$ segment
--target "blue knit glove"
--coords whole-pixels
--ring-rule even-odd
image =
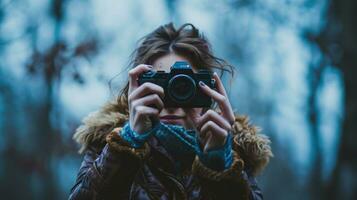
[[[200,161],[207,167],[214,170],[219,171],[227,169],[231,166],[233,161],[232,148],[232,139],[233,141],[231,134],[228,134],[226,141],[226,143],[222,147],[215,149],[209,150],[208,152],[204,153],[200,147],[198,137],[196,137],[197,142],[196,151],[198,152],[196,152],[199,157]]]
[[[145,142],[160,125],[158,122],[151,130],[146,133],[140,134],[131,129],[131,128],[128,121],[122,129],[119,134],[119,135],[133,147],[135,148],[139,148],[142,147]]]

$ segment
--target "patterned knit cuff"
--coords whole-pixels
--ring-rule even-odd
[[[227,169],[221,171],[217,171],[209,168],[201,162],[201,161],[197,155],[192,166],[192,170],[193,174],[194,174],[201,178],[205,178],[214,181],[231,180],[235,180],[239,181],[244,180],[242,176],[242,172],[244,167],[244,162],[239,156],[237,152],[233,151],[233,161],[230,167]]]
[[[124,153],[134,155],[132,156],[137,157],[143,159],[149,154],[150,150],[149,146],[146,142],[142,147],[138,148],[134,148],[125,140],[118,134],[119,131],[119,133],[124,129],[120,128],[115,128],[113,131],[106,136],[106,141],[108,144],[109,149],[113,150],[119,153]]]
[[[120,133],[119,133],[122,138],[129,143],[132,147],[137,148],[139,148],[143,146],[143,145],[146,141],[159,126],[159,123],[156,124],[153,129],[149,131],[146,133],[140,134],[131,129],[131,128],[128,121],[124,126]]]
[[[231,166],[233,161],[232,154],[232,137],[230,133],[229,133],[227,137],[226,142],[223,146],[216,149],[209,150],[208,152],[204,153],[201,148],[198,142],[198,138],[196,136],[197,144],[196,149],[198,157],[203,164],[209,168],[215,170],[215,171],[219,171],[227,169]]]

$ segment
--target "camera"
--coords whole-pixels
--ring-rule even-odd
[[[150,82],[156,84],[160,86],[164,89],[165,97],[163,98],[163,102],[165,107],[182,107],[186,108],[191,107],[210,107],[212,103],[212,99],[201,91],[199,87],[199,81],[203,82],[208,86],[213,89],[215,88],[215,81],[212,77],[212,72],[205,70],[200,70],[196,73],[194,73],[191,66],[187,62],[181,61],[173,63],[175,64],[171,66],[169,74],[164,71],[155,71],[151,70],[144,73],[139,76],[138,81],[140,85],[146,82]]]

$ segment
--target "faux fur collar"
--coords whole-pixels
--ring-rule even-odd
[[[123,109],[116,101],[112,101],[105,104],[100,110],[91,113],[83,119],[83,124],[77,128],[73,138],[81,147],[78,153],[82,153],[91,146],[105,146],[105,136],[114,128],[123,126],[128,119],[128,115],[122,113]],[[234,122],[233,129],[234,141],[233,148],[238,152],[254,175],[256,175],[262,171],[268,163],[270,159],[273,155],[270,146],[270,141],[267,136],[260,133],[258,128],[249,124],[247,117],[236,115],[235,124]]]

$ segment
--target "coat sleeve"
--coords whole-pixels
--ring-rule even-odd
[[[204,191],[213,199],[242,199],[259,200],[263,199],[261,191],[257,184],[255,178],[251,176],[244,170],[244,162],[235,151],[233,154],[233,162],[230,168],[222,171],[216,171],[207,167],[199,160],[198,155],[194,160],[192,169],[194,175],[198,177],[202,186]]]
[[[73,200],[76,199],[112,199],[122,197],[127,197],[131,183],[135,175],[143,161],[147,156],[149,152],[149,147],[146,142],[142,148],[133,148],[119,136],[118,132],[121,129],[114,129],[106,138],[107,143],[100,153],[96,153],[96,151],[90,148],[86,151],[80,168],[77,177],[75,184],[72,188],[70,194],[69,199]]]
[[[249,173],[248,173],[245,171],[243,171],[243,176],[245,180],[249,182],[250,190],[249,195],[249,199],[252,200],[263,200],[263,195],[261,190],[258,185],[256,178]]]
[[[233,125],[233,144],[232,148],[233,158],[233,162],[228,169],[217,171],[207,167],[200,160],[197,155],[194,161],[192,168],[193,172],[199,179],[204,190],[214,199],[244,199],[259,200],[264,198],[256,180],[255,176],[261,172],[269,162],[269,160],[273,155],[270,146],[270,140],[265,135],[258,133],[260,129],[250,124],[247,117],[236,115],[234,124]]]

